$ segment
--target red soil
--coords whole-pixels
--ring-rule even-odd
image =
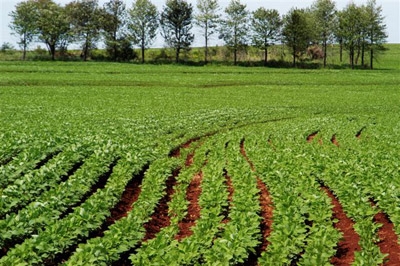
[[[127,216],[127,213],[131,211],[133,203],[137,200],[140,194],[141,190],[140,186],[142,182],[143,176],[134,176],[128,183],[122,195],[120,200],[114,207],[111,211],[111,215],[107,218],[106,222],[108,226],[114,223],[123,217]]]
[[[179,174],[179,170],[177,170],[167,179],[166,184],[165,195],[158,203],[157,207],[151,217],[150,221],[144,224],[146,230],[146,234],[142,242],[146,242],[148,240],[152,239],[159,233],[161,229],[170,225],[170,218],[168,214],[168,205],[174,193],[174,187],[176,183],[176,178]]]
[[[382,212],[378,212],[374,217],[374,221],[377,223],[381,223],[382,227],[378,231],[378,235],[380,240],[378,244],[380,251],[384,254],[388,254],[385,261],[383,265],[388,266],[396,266],[400,265],[400,249],[399,240],[394,230],[394,225],[387,216]]]
[[[261,222],[261,230],[263,238],[261,239],[263,239],[261,244],[259,253],[261,254],[261,252],[265,251],[269,243],[267,239],[271,233],[272,229],[273,205],[270,195],[266,186],[258,176],[257,179],[257,186],[260,191],[260,199],[261,211],[261,215],[263,218]]]
[[[319,131],[316,131],[314,132],[309,135],[308,135],[306,139],[308,143],[312,142],[313,139],[317,136],[318,132]]]
[[[192,153],[188,154],[188,155],[185,162],[185,166],[188,167],[192,165],[194,161],[193,162],[194,154],[195,153]]]
[[[170,157],[176,157],[174,158],[180,157],[181,150],[182,148],[186,148],[190,147],[190,145],[194,142],[198,141],[201,137],[197,137],[190,139],[178,147],[172,150],[171,151],[169,154]]]
[[[199,172],[201,173],[195,175],[190,183],[186,194],[186,198],[189,202],[188,211],[186,216],[179,224],[179,232],[174,239],[181,240],[193,234],[191,227],[195,225],[197,219],[199,219],[200,215],[199,197],[201,193],[201,184],[203,176],[203,172]]]
[[[254,165],[248,157],[246,151],[245,152],[244,141],[246,140],[242,139],[240,143],[240,151],[243,156],[244,156],[250,167],[253,172],[255,171],[255,169]]]
[[[331,139],[331,143],[338,147],[339,147],[339,144],[336,137],[336,134],[334,134]]]
[[[272,200],[268,191],[267,187],[258,176],[257,179],[257,187],[260,191],[259,199],[261,208],[261,215],[263,219],[261,221],[260,226],[262,237],[261,243],[256,249],[256,257],[251,255],[245,265],[257,265],[257,259],[263,251],[265,251],[269,243],[267,239],[271,233],[272,229],[273,205]],[[248,163],[252,171],[255,172],[255,168],[254,165],[248,157],[245,150],[244,143],[244,138],[240,144],[240,149],[241,153],[244,157]]]
[[[354,252],[362,250],[358,243],[360,239],[359,235],[355,232],[354,227],[354,223],[351,219],[347,217],[339,201],[327,187],[323,186],[321,190],[324,190],[331,199],[334,206],[333,209],[333,218],[338,220],[334,227],[341,231],[343,235],[343,239],[338,243],[336,255],[330,260],[333,265],[340,266],[350,265],[354,260]]]

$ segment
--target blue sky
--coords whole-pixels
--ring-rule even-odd
[[[384,16],[387,27],[387,32],[389,36],[387,40],[390,43],[400,43],[400,0],[376,0],[378,5],[382,6]],[[260,7],[264,7],[270,9],[277,9],[281,15],[285,14],[293,7],[302,8],[311,6],[314,0],[303,0],[299,1],[289,0],[242,0],[241,2],[247,5],[247,10],[252,11]],[[14,10],[15,5],[22,0],[0,0],[0,45],[6,42],[9,42],[17,47],[17,37],[12,35],[8,26],[10,23],[9,13]],[[336,0],[336,5],[339,10],[344,8],[349,2],[353,2],[357,4],[365,4],[368,0]],[[152,0],[152,1],[160,11],[165,4],[165,0]],[[202,46],[202,37],[197,33],[193,46]],[[222,10],[229,4],[230,0],[218,0]],[[153,45],[155,47],[162,47],[164,43],[160,36]],[[63,5],[73,0],[56,0],[54,1]],[[133,0],[124,0],[128,8],[132,5]],[[215,37],[210,45],[216,44],[219,42]],[[195,6],[196,0],[187,0]],[[101,5],[108,0],[99,0],[100,5]],[[35,48],[38,44],[32,44],[30,48]]]

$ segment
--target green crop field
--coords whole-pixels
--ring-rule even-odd
[[[399,46],[393,46],[375,66],[375,70],[325,69],[278,69],[259,67],[144,65],[86,62],[0,62],[0,265],[284,265],[398,265],[400,225],[400,86]]]

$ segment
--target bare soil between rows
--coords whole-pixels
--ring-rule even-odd
[[[257,187],[260,191],[259,198],[261,210],[261,215],[262,219],[260,223],[260,229],[262,237],[261,242],[262,243],[257,246],[255,254],[250,254],[249,258],[243,265],[258,265],[257,260],[261,255],[261,253],[267,249],[269,243],[267,239],[270,235],[272,231],[273,215],[273,203],[270,194],[266,185],[257,175]],[[243,138],[240,143],[240,151],[242,155],[248,163],[252,172],[257,172],[254,165],[247,155],[244,144],[245,140]]]
[[[400,248],[398,236],[396,235],[393,224],[387,215],[381,211],[374,216],[374,222],[377,223],[382,224],[378,231],[378,236],[380,241],[377,244],[380,249],[381,253],[387,254],[383,266],[396,266],[400,265]],[[371,204],[375,207],[375,202]]]
[[[332,211],[333,211],[332,219],[336,219],[339,221],[334,225],[343,235],[343,239],[338,243],[337,247],[337,251],[334,257],[330,261],[333,265],[337,266],[341,266],[350,265],[355,261],[354,252],[362,250],[358,243],[360,238],[354,229],[354,223],[345,213],[339,201],[332,192],[325,185],[320,188],[328,195],[332,202],[334,206]]]

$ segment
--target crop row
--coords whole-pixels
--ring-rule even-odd
[[[260,265],[282,264],[313,265],[328,265],[337,254],[339,243],[343,233],[336,226],[337,222],[333,217],[333,203],[324,188],[329,189],[339,201],[346,215],[354,221],[354,228],[359,237],[360,250],[354,253],[354,264],[378,265],[388,258],[378,247],[380,226],[373,217],[380,211],[387,214],[399,235],[399,200],[395,193],[399,189],[396,146],[397,142],[388,132],[396,134],[396,129],[387,128],[384,123],[367,118],[361,121],[319,118],[307,120],[295,118],[289,120],[272,121],[215,127],[211,132],[201,131],[197,138],[183,146],[177,146],[186,137],[176,132],[174,142],[164,135],[157,145],[145,143],[133,149],[134,145],[121,146],[109,141],[91,141],[92,145],[50,145],[50,151],[41,156],[30,151],[27,165],[22,170],[15,166],[25,153],[21,152],[2,165],[6,178],[12,176],[2,189],[0,242],[4,255],[0,260],[0,265],[53,265],[63,263],[67,265],[108,265],[126,260],[135,265],[166,264],[170,265],[217,264],[250,264],[255,257]],[[139,178],[140,191],[130,210],[117,219],[112,219],[111,209],[116,206],[132,178]],[[148,237],[147,225],[154,222],[160,201],[167,195],[167,179],[174,178],[173,192],[167,200],[169,224],[163,225],[154,236]],[[262,182],[270,195],[273,209],[270,233],[265,240],[261,225],[265,223],[260,200],[261,189],[257,182]],[[197,199],[189,199],[188,194],[194,184],[201,190]],[[190,219],[190,207],[196,203],[200,212]],[[176,147],[180,148],[177,158],[169,156]],[[307,142],[307,137],[316,131],[313,141]],[[339,145],[330,142],[334,134]],[[267,246],[261,251],[262,242]],[[148,141],[149,136],[141,140]]]

